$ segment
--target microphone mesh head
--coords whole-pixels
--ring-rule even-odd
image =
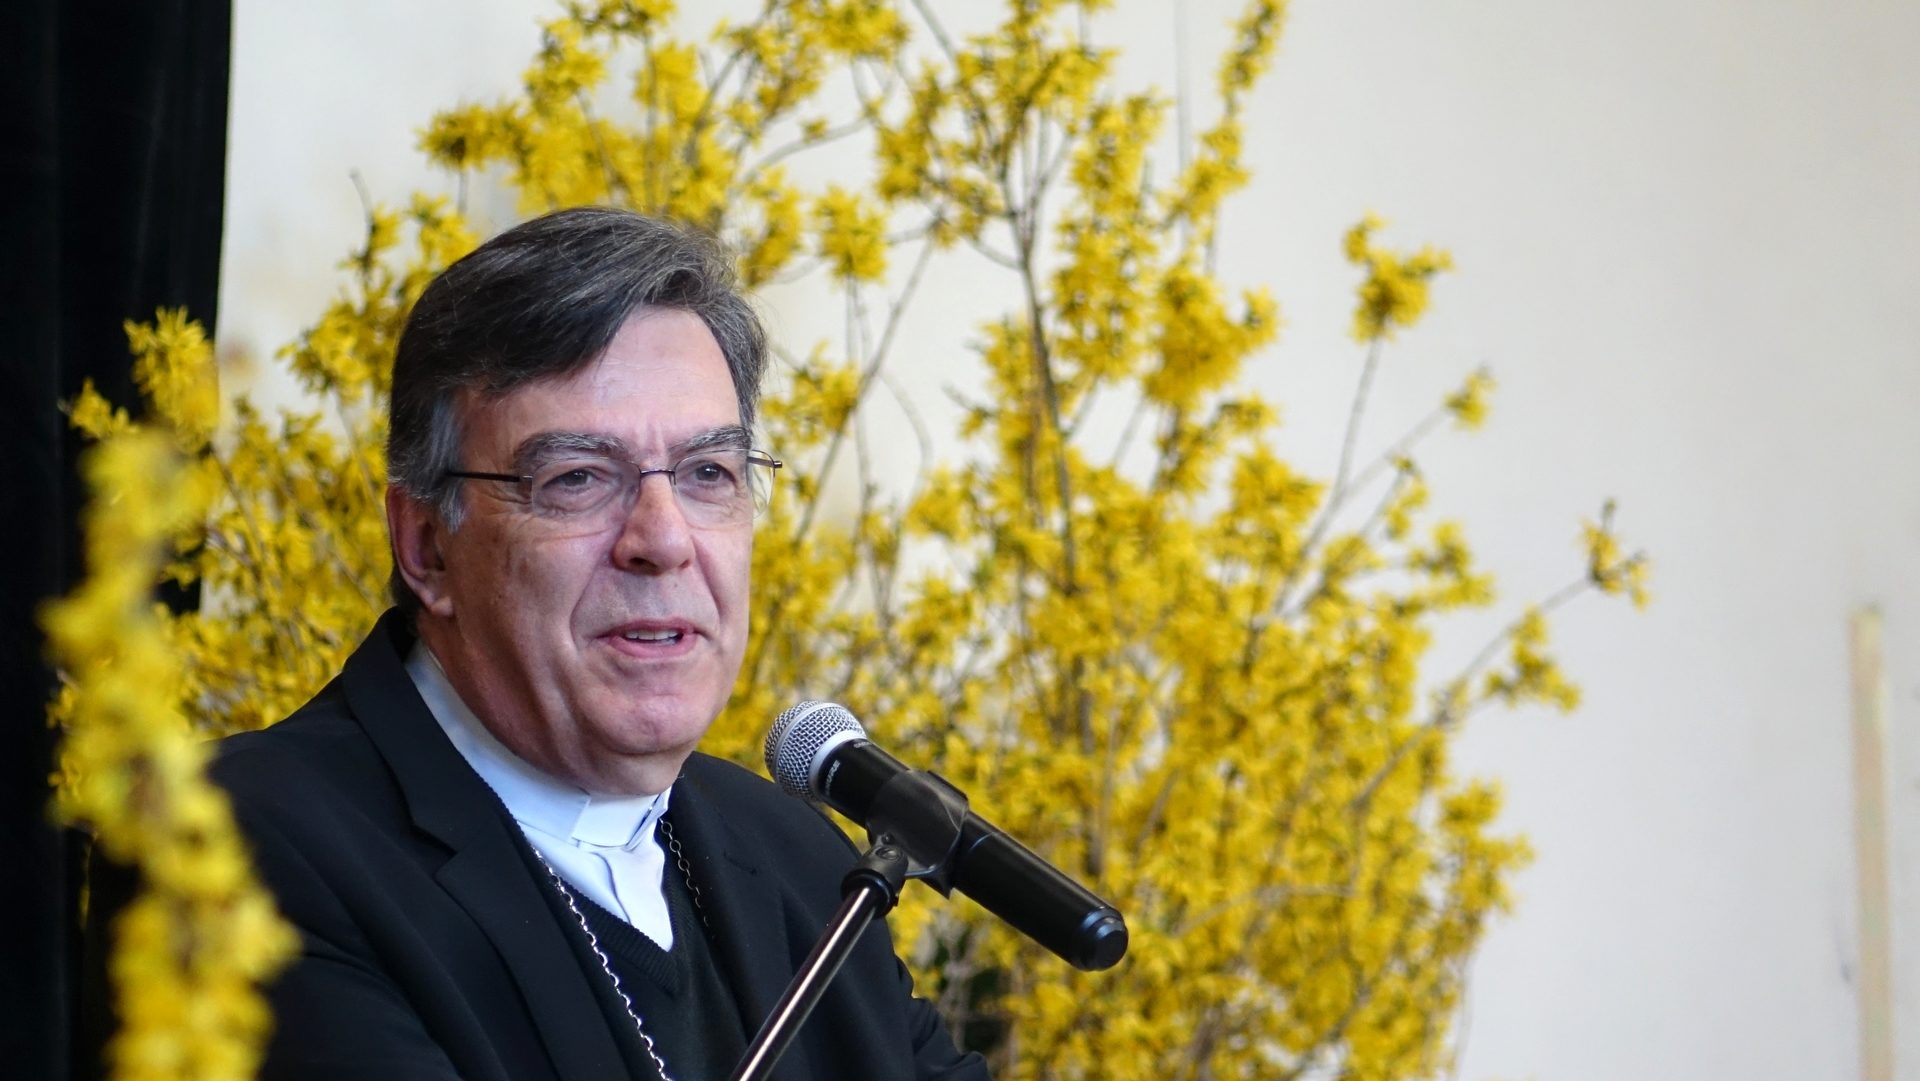
[[[815,763],[823,748],[848,738],[865,738],[866,734],[858,720],[843,706],[833,702],[803,701],[782,712],[769,731],[764,748],[765,761],[770,775],[790,795],[805,799],[816,798],[811,781]]]

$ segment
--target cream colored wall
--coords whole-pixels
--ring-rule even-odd
[[[1488,431],[1437,445],[1426,459],[1440,511],[1459,516],[1510,599],[1549,591],[1576,567],[1575,523],[1607,495],[1621,500],[1620,528],[1655,553],[1657,602],[1647,613],[1583,602],[1556,624],[1557,640],[1588,696],[1578,715],[1489,715],[1465,737],[1461,764],[1506,781],[1509,825],[1530,834],[1540,858],[1519,880],[1520,909],[1494,929],[1476,965],[1462,1078],[1793,1080],[1858,1076],[1845,617],[1858,604],[1879,603],[1887,614],[1899,1077],[1920,1080],[1920,406],[1920,6],[1891,0],[1573,4],[1496,0],[1355,0],[1297,4],[1278,62],[1253,107],[1246,148],[1257,181],[1229,210],[1220,267],[1229,279],[1273,286],[1289,328],[1254,378],[1286,405],[1288,450],[1308,465],[1330,466],[1359,355],[1344,337],[1352,278],[1337,254],[1340,231],[1369,207],[1391,218],[1388,242],[1449,245],[1461,269],[1437,286],[1434,316],[1391,354],[1369,433],[1383,439],[1482,362],[1502,383]],[[548,5],[527,0],[301,5],[239,0],[236,19],[222,346],[264,357],[313,316],[335,285],[326,269],[356,241],[360,211],[349,168],[383,201],[450,182],[419,167],[413,133],[437,105],[510,91]],[[1177,19],[1203,89],[1233,3],[1122,4],[1101,35],[1131,51],[1125,73],[1172,87]],[[962,335],[933,312],[915,351],[919,397],[936,400]],[[1443,635],[1438,660],[1468,653],[1488,626],[1469,622]],[[775,324],[792,339],[813,333],[806,313],[776,306]]]

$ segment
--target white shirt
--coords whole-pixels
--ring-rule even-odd
[[[498,741],[461,699],[432,653],[423,643],[416,643],[405,666],[427,707],[459,753],[500,798],[529,841],[569,885],[632,925],[664,949],[672,949],[673,933],[663,889],[666,855],[655,836],[655,826],[668,807],[671,788],[653,796],[597,796],[541,772]]]

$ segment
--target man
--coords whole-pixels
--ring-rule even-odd
[[[584,208],[548,215],[500,235],[450,268],[422,294],[398,346],[392,390],[387,508],[397,602],[326,690],[280,725],[226,740],[213,775],[229,791],[261,872],[303,937],[303,954],[270,991],[276,1022],[264,1074],[267,1078],[692,1079],[725,1077],[839,904],[838,881],[856,852],[823,817],[746,771],[694,751],[727,698],[745,649],[755,498],[779,464],[749,443],[766,346],[724,251],[700,234],[623,211]],[[929,1005],[915,999],[883,925],[871,928],[774,1074],[783,1078],[985,1078],[979,1056],[958,1054]]]

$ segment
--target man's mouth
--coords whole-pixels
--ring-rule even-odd
[[[683,632],[676,630],[658,629],[660,630],[629,630],[622,633],[618,636],[628,641],[639,642],[670,643],[679,641],[683,636]]]

